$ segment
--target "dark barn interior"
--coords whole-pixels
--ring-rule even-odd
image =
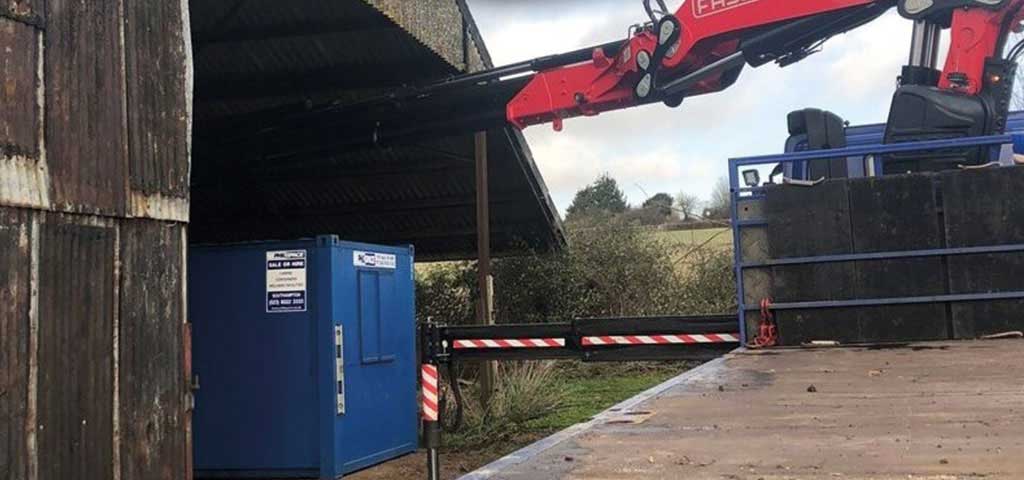
[[[555,250],[565,241],[559,219],[521,133],[494,121],[507,98],[468,91],[455,106],[446,101],[409,115],[399,104],[377,99],[386,92],[492,66],[464,1],[438,2],[431,9],[395,1],[323,1],[207,0],[190,3],[196,81],[190,242],[194,244],[301,238],[331,233],[351,241],[415,245],[418,259],[474,258],[476,250],[474,135],[465,133],[487,128],[492,249],[498,255],[524,249],[543,251]],[[477,109],[490,119],[471,125],[436,127],[453,108]]]

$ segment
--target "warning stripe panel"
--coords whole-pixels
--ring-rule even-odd
[[[582,338],[582,346],[623,345],[651,345],[735,343],[739,342],[739,335],[732,333],[718,333],[711,334],[646,335],[642,336],[596,336]],[[534,338],[532,339],[471,339],[453,340],[453,349],[511,349],[534,348],[561,348],[566,346],[565,338]]]
[[[434,422],[438,421],[438,378],[437,367],[433,365],[425,364],[421,368],[422,402],[423,420]]]
[[[532,339],[480,339],[454,340],[453,345],[454,349],[504,349],[527,348],[561,348],[565,346],[565,340],[561,338],[534,338]]]
[[[691,334],[669,335],[635,336],[602,336],[584,337],[582,341],[582,346],[625,345],[656,345],[679,344],[702,344],[725,343],[739,343],[738,334],[718,333],[720,334]]]

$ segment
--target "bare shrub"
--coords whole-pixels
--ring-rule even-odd
[[[485,407],[480,404],[477,384],[461,383],[464,401],[463,424],[460,430],[446,439],[447,446],[455,448],[475,447],[506,440],[522,432],[530,421],[543,417],[558,409],[565,399],[565,393],[559,389],[555,377],[554,362],[517,362],[499,364],[498,385],[489,405]],[[450,408],[454,408],[453,402],[446,402]],[[452,410],[445,415],[453,415]]]

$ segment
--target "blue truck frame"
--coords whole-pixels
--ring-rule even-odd
[[[733,237],[734,263],[741,344],[748,344],[746,323],[747,313],[761,309],[761,305],[751,305],[745,302],[744,272],[748,269],[782,265],[804,265],[854,261],[946,256],[1024,251],[1024,244],[1015,244],[965,248],[954,248],[834,255],[779,259],[757,262],[746,262],[741,248],[741,236],[744,228],[768,226],[764,220],[743,220],[740,214],[742,204],[764,199],[766,187],[762,185],[751,187],[741,185],[743,170],[783,165],[785,171],[799,179],[804,165],[813,160],[845,157],[863,163],[870,157],[876,164],[875,172],[883,171],[880,167],[886,154],[931,151],[968,147],[991,147],[994,160],[999,158],[1000,152],[1009,144],[1017,151],[1024,147],[1024,112],[1012,114],[1008,128],[1009,134],[1000,135],[882,145],[883,125],[850,127],[846,130],[850,146],[840,149],[797,151],[803,145],[800,138],[792,138],[787,141],[787,153],[773,155],[733,158],[729,160],[729,182],[731,194],[731,226]],[[960,302],[1017,299],[1024,299],[1024,291],[1010,291],[967,294],[961,294],[782,303],[772,303],[772,310],[814,309],[917,304],[941,302]]]

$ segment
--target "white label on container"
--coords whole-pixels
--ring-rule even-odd
[[[266,312],[271,313],[303,312],[307,310],[306,302],[307,284],[307,250],[288,250],[286,251],[270,251],[266,253]]]
[[[390,254],[360,251],[353,251],[353,262],[356,267],[364,267],[386,269],[395,270],[397,263],[396,255]]]

